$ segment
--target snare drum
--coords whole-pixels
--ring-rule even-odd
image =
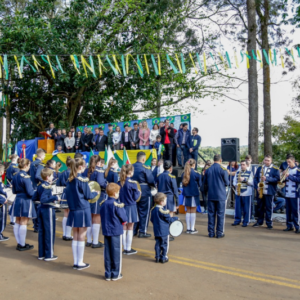
[[[179,220],[175,220],[177,221],[172,222],[169,227],[169,232],[171,236],[176,237],[180,236],[182,234],[183,230],[183,223]]]

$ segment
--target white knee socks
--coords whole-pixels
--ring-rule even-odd
[[[123,230],[123,234],[122,238],[123,244],[123,250],[127,250],[127,239],[126,238],[127,234],[127,230]]]
[[[19,230],[20,225],[16,223],[15,223],[14,227],[13,231],[14,229],[14,234],[18,245],[19,243],[20,245]]]
[[[89,227],[87,229],[87,243],[92,243],[92,229],[93,228]]]
[[[77,244],[78,242],[73,240],[72,243],[72,249],[74,261],[74,265],[77,265],[78,261],[77,248]]]
[[[80,266],[84,266],[83,259],[84,255],[85,243],[84,241],[77,241],[77,255],[78,261],[77,265]]]
[[[99,241],[100,225],[101,224],[92,224],[92,228],[93,244],[96,245],[97,245]]]
[[[20,225],[19,230],[19,242],[20,242],[19,244],[24,247],[25,245],[26,236],[27,232],[27,226],[25,225]]]
[[[72,227],[68,226],[66,226],[66,231],[65,229],[66,233],[66,237],[71,237]]]
[[[128,230],[127,233],[126,246],[127,248],[125,249],[129,251],[130,250],[131,250],[132,241],[133,237],[133,230]]]
[[[191,230],[190,220],[191,214],[190,213],[186,213],[186,220],[187,230]]]
[[[63,236],[66,236],[66,229],[67,217],[63,217],[62,224],[63,232]]]
[[[196,214],[197,213],[191,213],[190,216],[190,222],[191,230],[193,231],[195,228]]]

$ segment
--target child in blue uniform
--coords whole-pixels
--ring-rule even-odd
[[[43,182],[38,186],[37,190],[33,196],[33,201],[40,201],[41,204],[39,205],[37,214],[39,221],[39,230],[38,243],[39,247],[38,252],[38,259],[48,261],[56,260],[58,257],[54,255],[55,228],[55,222],[56,218],[55,213],[55,209],[48,203],[53,203],[59,200],[57,196],[52,195],[52,189],[50,184],[53,180],[53,171],[49,168],[45,168],[41,171],[41,175]]]
[[[85,240],[87,228],[91,226],[91,212],[90,205],[88,200],[96,197],[99,192],[91,192],[90,188],[88,184],[89,179],[81,177],[80,174],[84,171],[85,165],[85,161],[79,157],[78,159],[70,161],[70,174],[66,189],[66,197],[68,205],[70,210],[67,221],[67,226],[73,227],[73,231],[74,239],[72,243],[72,249],[73,253],[74,261],[73,269],[80,270],[87,269],[90,265],[83,262],[85,244]]]
[[[157,205],[152,209],[151,216],[151,221],[153,224],[153,229],[156,243],[155,246],[155,251],[156,255],[155,256],[156,262],[166,263],[168,262],[168,258],[167,254],[169,249],[169,225],[176,220],[178,220],[178,217],[170,217],[170,210],[163,210],[166,205],[167,197],[162,193],[157,193],[154,198],[154,203]]]
[[[120,202],[124,204],[127,217],[127,224],[123,225],[123,231],[124,229],[123,238],[123,250],[124,248],[123,254],[130,255],[135,254],[138,252],[131,248],[133,236],[133,227],[135,222],[139,222],[137,207],[136,203],[140,200],[141,196],[141,192],[138,188],[138,182],[130,179],[134,173],[134,167],[131,165],[125,165],[121,167],[120,178],[120,187],[121,185],[120,194]]]
[[[53,181],[56,181],[58,179],[58,175],[56,171],[56,161],[51,159],[52,160],[48,160],[46,164],[47,165],[45,166],[53,171]]]
[[[6,214],[7,195],[5,191],[4,193],[4,186],[1,180],[0,187],[0,242],[1,242],[9,240],[9,238],[4,236],[3,236],[2,232],[3,232],[6,226],[7,212]],[[0,164],[0,175],[1,179],[4,172],[5,168],[4,165]]]
[[[59,186],[66,187],[69,178],[70,172],[70,163],[72,159],[69,155],[66,160],[66,165],[68,169],[62,172],[56,182],[56,186]],[[69,241],[73,240],[72,235],[71,237],[72,227],[68,226],[67,225],[67,220],[69,212],[69,208],[65,209],[64,210],[64,216],[62,221],[63,235],[63,240],[68,241]],[[65,192],[64,194],[63,192],[61,202],[62,204],[67,203],[65,196]]]
[[[107,168],[105,171],[105,177],[108,183],[117,183],[118,181],[118,174],[117,170],[118,166],[117,160],[113,158],[112,157],[109,161]]]
[[[105,273],[105,277],[107,281],[113,280],[114,281],[121,279],[122,277],[121,271],[122,267],[122,245],[123,225],[125,225],[127,221],[126,213],[124,207],[124,203],[121,204],[116,201],[119,197],[120,186],[114,183],[108,183],[106,190],[108,196],[107,200],[102,200],[100,211],[103,235],[104,235],[105,247],[104,251]]]
[[[189,159],[186,163],[184,168],[184,172],[182,176],[183,191],[184,201],[183,205],[185,205],[187,209],[186,214],[186,219],[187,229],[186,233],[191,234],[195,234],[199,232],[195,229],[196,215],[196,209],[200,204],[200,194],[199,189],[201,185],[201,175],[195,170],[196,162],[194,159]]]
[[[16,222],[14,226],[14,233],[17,243],[17,250],[22,251],[30,250],[34,248],[34,246],[25,243],[27,231],[27,224],[29,219],[33,219],[37,217],[35,207],[33,203],[32,198],[34,191],[30,177],[27,173],[30,168],[30,161],[26,158],[20,160],[19,165],[20,170],[13,178],[13,183],[12,181],[13,189],[13,193],[17,195],[10,211],[11,216],[16,217]]]
[[[98,155],[93,155],[90,160],[89,165],[88,173],[87,174],[90,181],[95,181],[100,185],[101,189],[101,195],[99,199],[94,203],[90,203],[92,218],[92,226],[87,228],[87,242],[85,246],[95,248],[102,248],[104,245],[99,241],[100,225],[100,204],[106,197],[106,187],[107,183],[104,177],[104,172],[103,168],[104,164],[104,160]]]

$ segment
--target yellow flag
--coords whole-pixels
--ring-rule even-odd
[[[129,71],[129,54],[127,54],[126,57],[126,72],[128,75]]]
[[[259,59],[261,62],[260,63],[260,67],[263,68],[263,61],[259,50],[257,50],[257,54]]]
[[[47,58],[50,68],[53,78],[55,79],[55,74],[53,70],[52,65],[48,54],[47,57]]]
[[[236,67],[239,68],[239,65],[237,55],[235,50],[234,55],[235,61],[236,63]]]
[[[115,66],[119,73],[122,74],[122,73],[119,67],[116,57],[116,55],[112,55],[113,58],[115,63]]]
[[[293,48],[291,48],[291,53],[293,61],[293,65],[295,66],[295,62],[294,55]]]
[[[146,54],[144,54],[145,65],[148,76],[149,74],[149,69],[147,59]]]
[[[97,55],[99,67],[99,73],[101,78],[102,74],[102,66],[106,71],[106,69],[103,64],[101,60],[100,55]]]
[[[273,63],[272,52],[270,48],[269,51],[269,55],[271,64],[273,65]]]
[[[44,69],[44,67],[40,65],[40,64],[37,60],[33,54],[32,56],[34,63],[35,66],[38,71],[39,71],[39,66]]]
[[[159,75],[161,75],[161,63],[160,56],[158,53],[158,67]]]
[[[283,56],[281,52],[281,48],[280,47],[280,51],[281,63],[283,69],[284,67],[284,61]]]
[[[70,57],[73,63],[74,67],[78,73],[79,75],[80,73],[80,72],[77,67],[75,59],[73,55],[70,55]]]
[[[246,56],[247,66],[248,70],[250,67],[249,60],[248,56]],[[244,52],[248,55],[248,51]]]
[[[182,70],[180,62],[178,57],[176,53],[175,54],[176,58],[178,67],[180,71],[181,74],[182,72]]]
[[[206,56],[205,52],[203,52],[203,56],[204,68],[204,73],[207,74],[207,67],[206,60]]]
[[[2,67],[3,63],[2,56],[0,56],[0,78],[2,78]]]
[[[195,73],[198,74],[197,68],[196,67],[192,56],[190,52],[189,55],[195,70]]]
[[[18,60],[16,55],[14,55],[14,58],[16,62],[19,74],[19,77],[22,78],[23,78],[20,67]]]
[[[224,60],[224,58],[221,53],[222,52],[218,52],[219,56],[221,60],[224,65],[225,69],[228,69],[228,67]]]

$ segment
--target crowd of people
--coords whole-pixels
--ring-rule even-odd
[[[121,150],[125,147],[128,150],[141,150],[156,149],[159,160],[162,156],[163,159],[172,161],[173,165],[177,165],[183,167],[189,158],[193,158],[197,163],[198,157],[198,152],[201,142],[201,138],[198,134],[198,128],[195,127],[190,131],[187,123],[182,123],[178,129],[174,128],[174,123],[170,123],[169,119],[154,125],[150,130],[146,121],[138,123],[134,123],[132,128],[124,124],[124,131],[117,125],[114,131],[112,124],[108,124],[108,130],[105,135],[103,128],[96,128],[94,135],[89,127],[85,127],[83,132],[79,131],[75,133],[75,127],[71,127],[68,134],[65,129],[56,129],[53,123],[50,123],[47,133],[55,140],[55,145],[56,153],[75,153],[93,150],[98,151],[105,151],[105,147],[109,147],[113,150]]]

